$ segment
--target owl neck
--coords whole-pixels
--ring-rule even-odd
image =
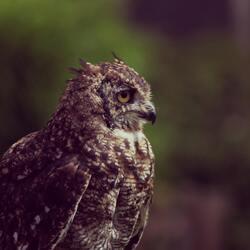
[[[79,147],[79,143],[83,143],[88,137],[94,134],[101,133],[105,130],[105,122],[101,114],[84,113],[84,116],[79,114],[73,107],[65,109],[65,108],[60,106],[49,121],[44,129],[44,131],[51,140],[56,141],[63,145],[68,143],[68,141],[72,141]]]
[[[113,133],[116,137],[120,137],[119,138],[128,140],[130,142],[134,142],[132,143],[139,141],[143,138],[145,138],[145,137],[142,130],[132,131],[127,131],[120,129],[114,129]]]

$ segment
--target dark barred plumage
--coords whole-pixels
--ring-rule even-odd
[[[151,96],[150,85],[132,69],[117,59],[111,63],[106,62],[95,65],[81,61],[82,68],[72,70],[76,73],[74,79],[69,80],[67,87],[53,116],[44,128],[25,137],[12,146],[3,156],[0,161],[0,250],[41,250],[128,249],[135,249],[140,239],[147,221],[148,212],[152,197],[154,169],[154,157],[149,143],[143,132],[143,125],[147,120],[154,122],[155,118],[155,110],[150,100]]]

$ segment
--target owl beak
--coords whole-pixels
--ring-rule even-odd
[[[157,117],[155,108],[153,104],[147,106],[147,111],[142,114],[141,117],[146,120],[152,122],[152,124],[154,124],[156,120],[156,116]]]
[[[148,113],[148,120],[152,122],[152,124],[154,124],[156,120],[156,112],[154,111],[152,111]]]

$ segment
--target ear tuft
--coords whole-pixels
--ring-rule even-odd
[[[122,64],[124,64],[124,61],[119,57],[117,55],[113,50],[112,53],[112,54],[114,58],[115,62]]]
[[[68,69],[70,73],[77,75],[80,75],[82,72],[82,70],[77,68],[71,67],[68,68]]]
[[[87,65],[87,61],[83,60],[85,59],[80,58],[79,61],[80,64],[84,69]]]

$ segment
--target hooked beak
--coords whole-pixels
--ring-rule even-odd
[[[150,112],[148,114],[148,120],[152,122],[152,124],[154,124],[156,120],[156,112],[154,111]]]
[[[156,111],[154,105],[150,103],[151,104],[147,106],[147,108],[146,112],[141,113],[141,117],[146,120],[152,122],[152,124],[154,124],[156,120],[157,114],[156,116]]]

